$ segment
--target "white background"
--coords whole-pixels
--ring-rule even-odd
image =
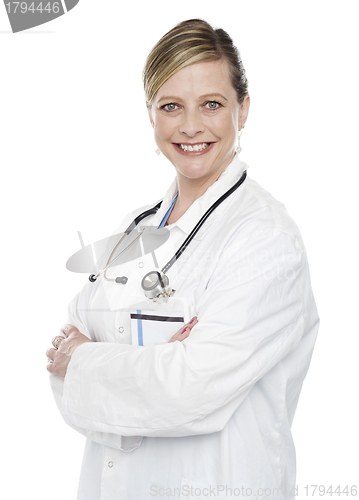
[[[25,32],[12,34],[4,6],[0,5],[1,104],[0,114],[2,314],[1,365],[2,399],[2,499],[29,498],[63,500],[73,497],[81,464],[84,439],[64,423],[55,406],[47,379],[45,350],[67,317],[67,304],[88,278],[65,270],[66,259],[80,247],[77,231],[81,231],[86,244],[111,234],[128,211],[161,198],[174,176],[174,168],[162,156],[158,158],[144,102],[141,74],[146,55],[159,38],[177,22],[198,16],[229,32],[240,50],[249,81],[252,108],[242,138],[242,160],[250,165],[249,175],[284,203],[301,230],[309,257],[313,287],[321,319],[320,333],[292,428],[297,450],[299,498],[306,498],[305,486],[313,484],[340,486],[358,484],[358,287],[358,82],[358,3],[354,1],[243,0],[214,2],[208,0],[133,2],[82,0],[72,11],[54,21]]]

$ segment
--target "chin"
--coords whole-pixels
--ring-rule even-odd
[[[183,176],[189,179],[198,179],[206,177],[209,175],[209,170],[203,166],[189,166],[185,167],[176,165],[175,167],[177,172]]]

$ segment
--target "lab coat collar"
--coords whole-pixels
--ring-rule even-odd
[[[227,191],[231,188],[240,177],[244,170],[248,170],[248,166],[239,159],[237,153],[232,161],[221,175],[217,181],[213,183],[201,197],[194,201],[184,215],[172,226],[176,226],[188,235],[192,230],[196,224],[210,207]],[[171,184],[167,191],[160,208],[155,216],[151,220],[150,224],[157,227],[160,223],[174,199],[178,191],[177,176]],[[208,227],[214,220],[225,209],[226,199],[210,216],[194,238],[198,240],[202,238]]]

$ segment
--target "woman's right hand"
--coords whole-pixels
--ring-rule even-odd
[[[198,323],[198,320],[196,316],[192,318],[190,322],[189,322],[178,330],[178,332],[170,339],[168,343],[178,341],[182,341],[189,336],[190,333],[192,328]]]

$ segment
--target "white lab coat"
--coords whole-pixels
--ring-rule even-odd
[[[282,205],[248,176],[244,183],[212,213],[178,261],[167,273],[176,294],[166,303],[156,304],[145,298],[140,284],[143,276],[154,269],[153,255],[149,254],[109,270],[108,277],[127,276],[129,281],[124,285],[99,279],[94,283],[89,282],[70,304],[68,321],[96,342],[83,344],[74,352],[64,382],[56,376],[50,375],[56,401],[66,422],[87,437],[77,500],[148,500],[154,498],[190,499],[246,497],[256,499],[269,498],[287,500],[294,498],[295,476],[295,451],[291,433],[291,426],[299,395],[310,361],[318,329],[319,320],[311,288],[306,254],[299,230]],[[170,239],[154,253],[160,269],[169,260],[208,208],[233,185],[247,166],[236,157],[223,173],[174,225],[169,226]],[[156,315],[183,317],[185,324],[196,314],[199,321],[185,341],[142,346],[132,345],[130,313],[134,311]],[[177,192],[176,178],[167,192],[159,212],[140,224],[158,226]],[[123,231],[135,216],[155,203],[128,215],[119,229]],[[179,329],[169,324],[168,339]]]

